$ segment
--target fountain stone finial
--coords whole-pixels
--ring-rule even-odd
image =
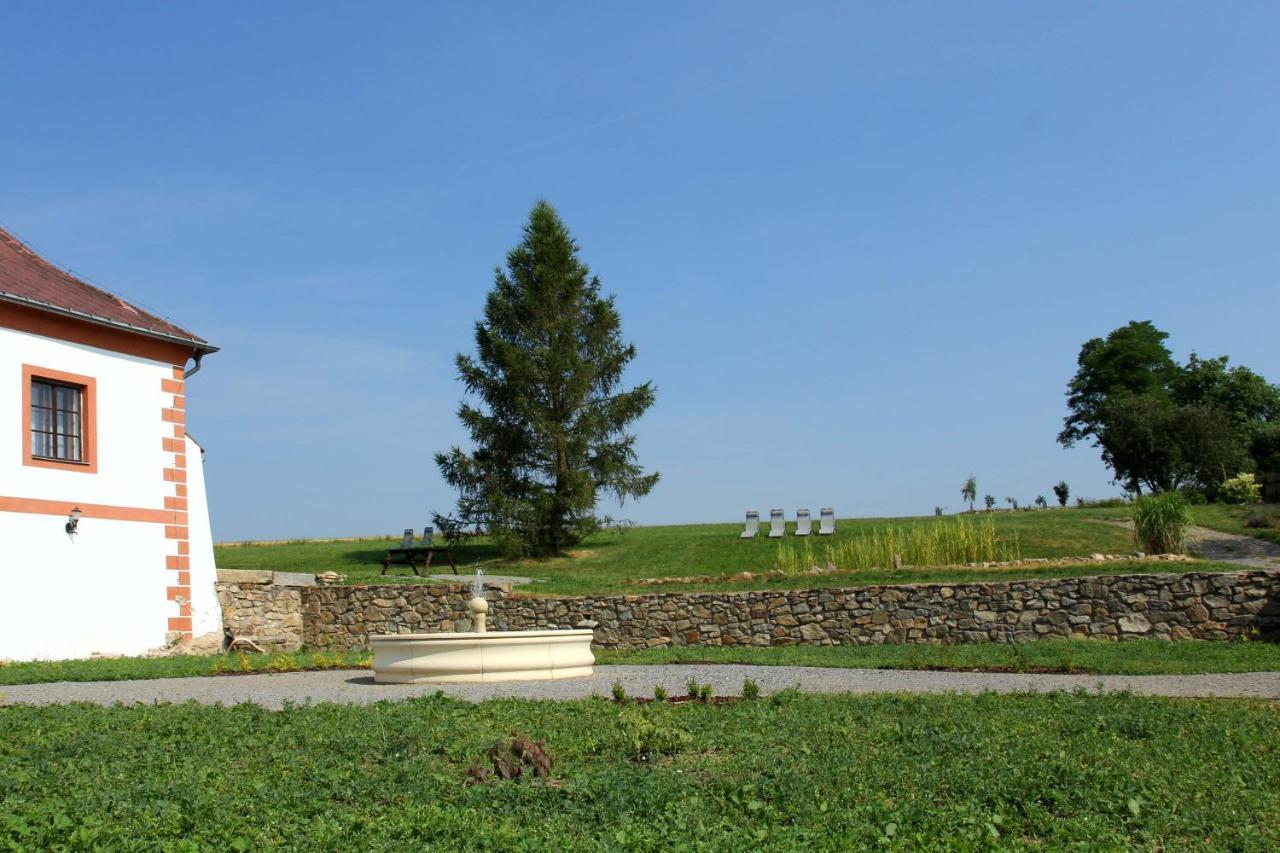
[[[486,633],[486,616],[488,609],[488,603],[484,596],[484,570],[477,568],[472,590],[473,595],[468,605],[473,617],[475,633]]]

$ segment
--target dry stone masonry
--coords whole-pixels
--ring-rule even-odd
[[[638,649],[666,645],[760,646],[907,643],[1023,642],[1044,638],[1101,638],[1232,639],[1247,636],[1280,637],[1280,573],[1258,570],[1226,573],[1141,574],[983,583],[929,584],[729,593],[675,593],[549,598],[513,594],[502,588],[489,588],[491,630],[593,627],[596,646],[613,649]],[[240,580],[218,584],[225,620],[234,633],[254,634],[281,647],[335,650],[367,649],[370,634],[470,630],[469,585],[400,584],[341,586],[297,586]],[[281,573],[258,573],[272,581]]]

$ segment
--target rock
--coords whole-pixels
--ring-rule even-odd
[[[1118,622],[1121,631],[1125,633],[1138,634],[1148,633],[1151,629],[1151,623],[1145,616],[1140,613],[1134,613],[1129,615],[1121,617]]]

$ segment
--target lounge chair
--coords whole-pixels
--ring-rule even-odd
[[[400,548],[411,548],[415,546],[414,538],[415,539],[414,529],[409,528],[404,530]]]
[[[420,544],[424,547],[430,547],[433,543],[434,528],[430,526],[425,526],[422,539]]]
[[[818,535],[833,535],[835,532],[835,516],[833,508],[822,508],[820,511],[820,522]]]
[[[785,534],[785,522],[784,511],[780,509],[772,509],[770,512],[770,528],[768,534],[768,538],[782,538]]]
[[[746,520],[744,525],[744,529],[740,534],[740,539],[754,538],[758,534],[759,526],[759,513],[755,511],[748,511],[746,514]]]
[[[796,525],[795,536],[809,536],[812,532],[812,521],[809,509],[802,509],[797,511],[796,518]]]

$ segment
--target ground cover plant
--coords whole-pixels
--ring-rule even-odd
[[[919,644],[898,645],[753,647],[673,646],[637,651],[593,650],[598,664],[655,664],[696,662],[865,668],[1083,672],[1101,674],[1166,674],[1228,672],[1280,671],[1280,644],[1265,642],[1162,641],[1145,639],[1122,642],[1095,640],[1047,640],[1015,645],[996,643],[940,646]],[[245,654],[149,658],[144,657],[10,663],[0,665],[0,686],[65,681],[101,681],[246,674],[341,668],[369,668],[371,652],[323,653],[298,652],[265,655]]]
[[[596,533],[562,558],[504,561],[497,546],[483,538],[469,541],[454,553],[461,573],[466,574],[481,566],[489,573],[533,576],[545,581],[527,589],[534,592],[579,594],[634,591],[627,582],[648,577],[703,575],[730,576],[744,571],[761,572],[775,568],[780,550],[796,548],[795,537],[769,540],[763,534],[751,540],[739,540],[740,523],[642,527]],[[1132,534],[1083,510],[1056,510],[1052,511],[992,513],[995,535],[999,541],[1017,541],[1023,558],[1055,558],[1132,551]],[[398,544],[398,536],[382,540],[289,542],[260,545],[225,544],[215,548],[219,568],[312,572],[336,571],[347,576],[348,582],[378,581],[385,549]],[[877,530],[933,521],[932,517],[839,520],[835,536],[814,541],[813,548],[819,559],[826,547],[840,549]],[[728,584],[685,588],[748,588],[751,584]],[[396,582],[404,582],[408,569],[394,569]],[[431,571],[448,572],[447,562],[439,561]],[[889,575],[881,574],[866,582],[889,582]]]
[[[316,705],[271,712],[253,706],[11,707],[0,709],[0,844],[21,849],[281,849],[353,847],[364,849],[785,849],[1058,847],[1270,850],[1280,842],[1280,713],[1275,703],[1238,700],[1170,700],[1123,695],[817,696],[784,693],[752,702],[619,705],[604,699],[560,703],[502,700],[477,706],[440,697],[364,706]],[[513,731],[542,744],[555,759],[547,777],[465,784],[469,767],[495,743],[510,742]]]

